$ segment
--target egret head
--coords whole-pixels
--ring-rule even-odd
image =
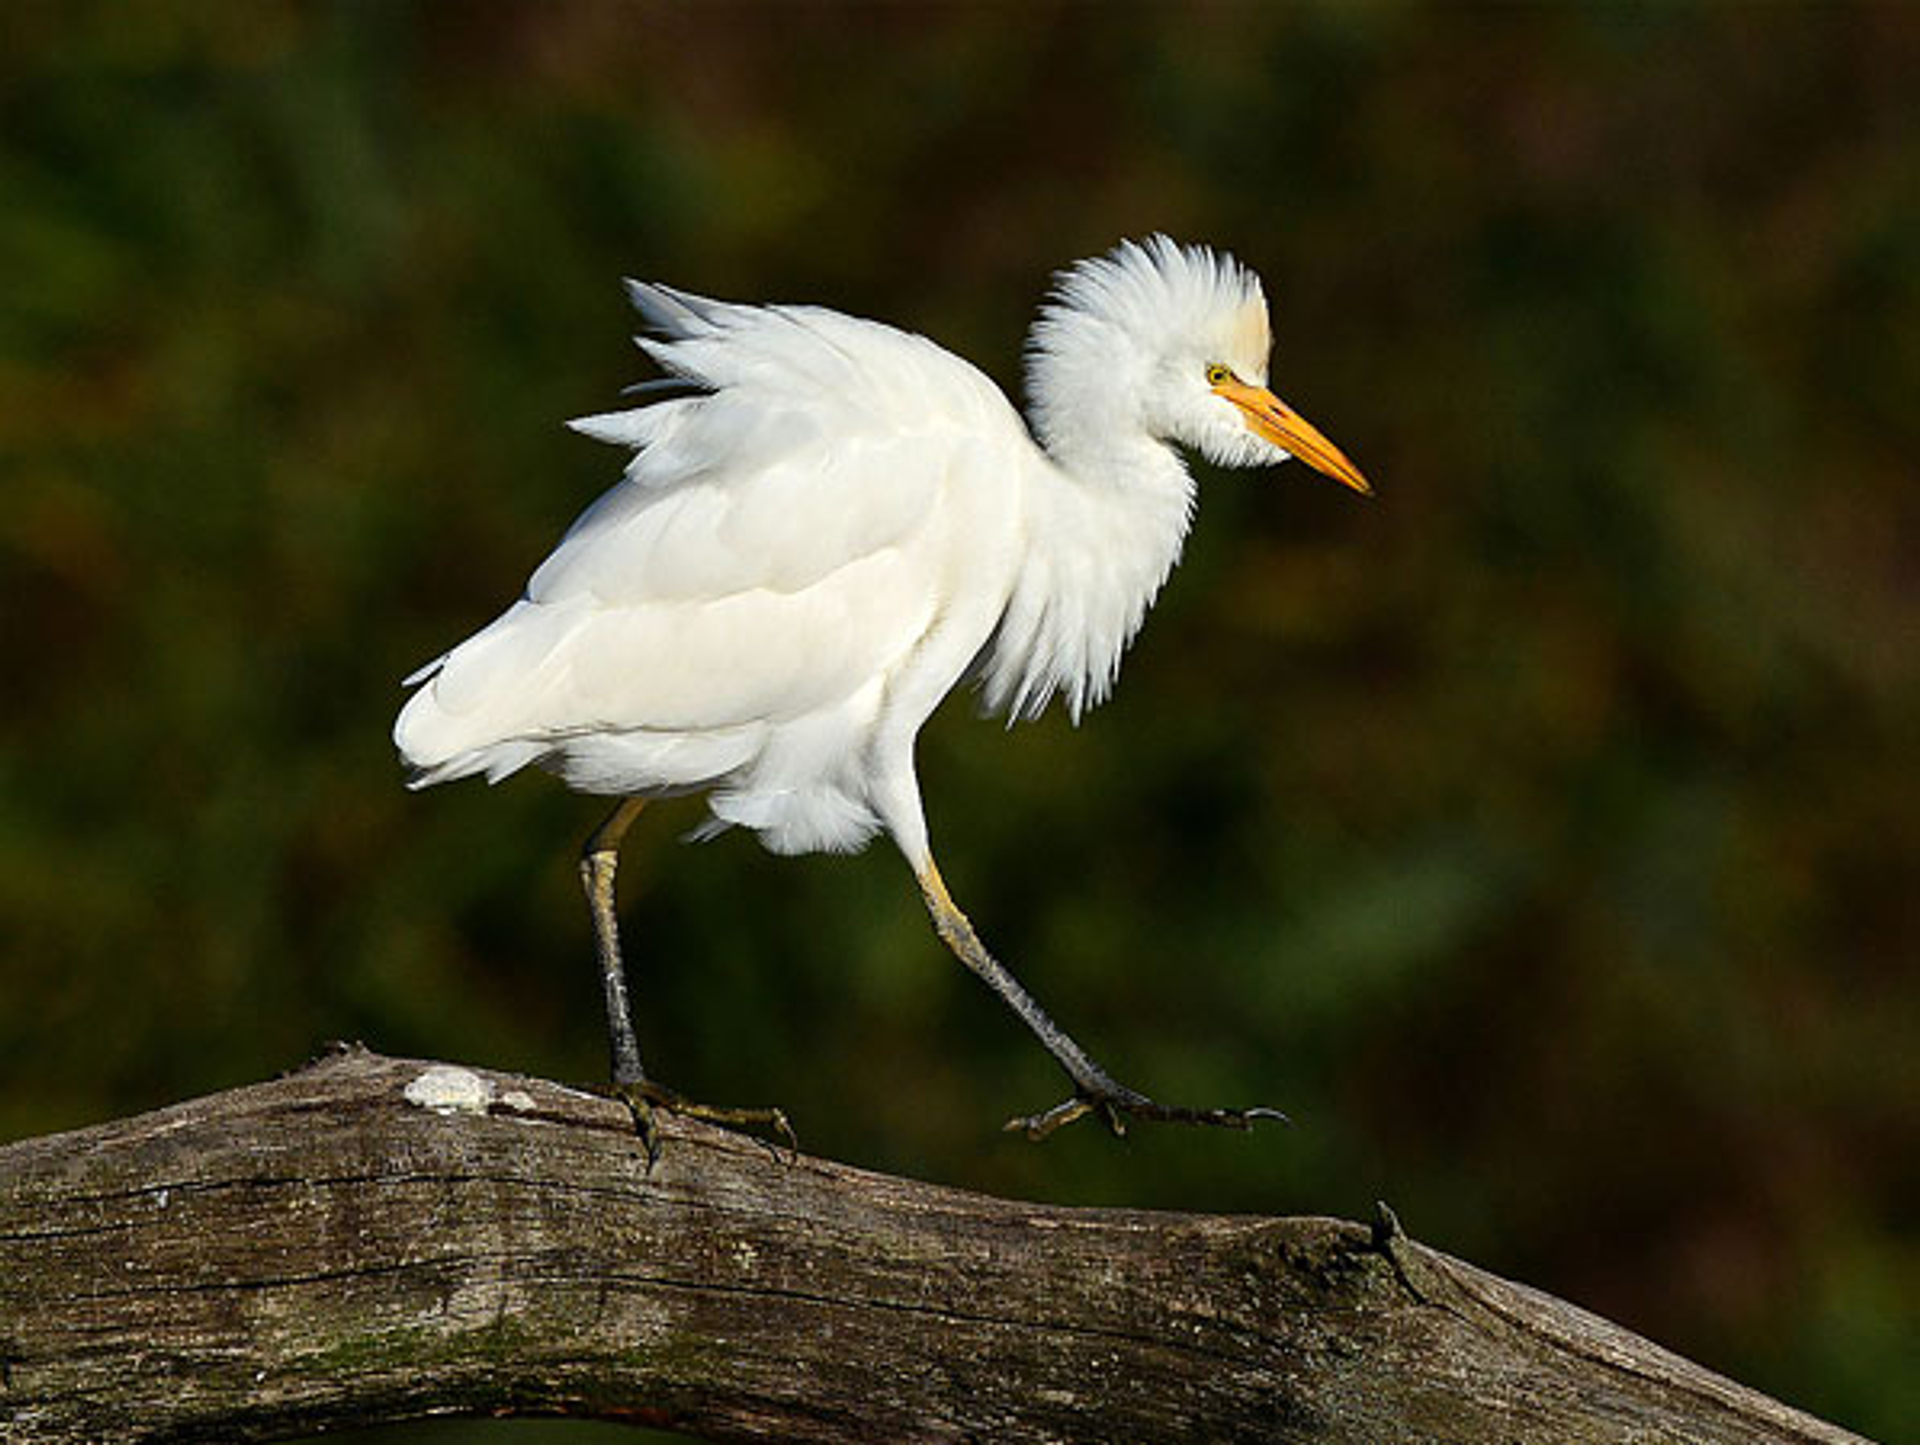
[[[1292,456],[1361,493],[1371,490],[1361,473],[1328,439],[1266,389],[1270,331],[1260,278],[1229,255],[1154,235],[1141,244],[1126,240],[1106,255],[1078,263],[1060,275],[1034,329],[1029,348],[1029,386],[1036,428],[1048,445],[1075,444],[1073,433],[1129,424],[1159,439],[1192,447],[1217,466],[1247,467],[1276,464]],[[1089,395],[1096,392],[1109,404],[1090,407]]]

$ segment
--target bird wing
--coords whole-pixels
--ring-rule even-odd
[[[633,297],[656,333],[641,343],[667,371],[704,389],[704,394],[579,420],[576,430],[637,449],[622,481],[587,509],[530,579],[523,598],[493,623],[418,675],[423,687],[396,732],[417,767],[516,739],[554,739],[602,729],[701,732],[790,719],[846,699],[885,676],[925,635],[942,608],[951,488],[982,468],[981,431],[1009,428],[1027,446],[1018,416],[983,375],[920,337],[813,308],[737,307],[637,283]]]

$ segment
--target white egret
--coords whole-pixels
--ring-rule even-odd
[[[531,763],[578,790],[622,799],[586,844],[581,863],[606,999],[614,1082],[626,1096],[710,1116],[647,1079],[630,1018],[613,898],[618,846],[647,800],[704,791],[711,815],[701,832],[748,827],[776,854],[857,850],[884,829],[912,869],[940,939],[1009,1005],[1066,1071],[1073,1092],[1061,1105],[1007,1124],[1036,1138],[1092,1111],[1121,1133],[1128,1117],[1245,1128],[1274,1110],[1170,1108],[1114,1081],[1058,1026],[983,945],[936,868],[914,769],[915,735],[955,684],[976,679],[990,709],[1033,718],[1059,693],[1074,718],[1109,695],[1124,651],[1178,558],[1196,500],[1178,445],[1231,468],[1277,464],[1292,455],[1363,494],[1369,485],[1338,449],[1266,388],[1270,325],[1259,279],[1228,255],[1155,236],[1062,271],[1038,316],[1025,354],[1033,431],[985,374],[920,336],[816,307],[720,303],[655,283],[627,283],[649,333],[637,342],[666,374],[664,399],[571,422],[580,433],[633,450],[622,481],[586,509],[502,616],[413,675],[393,736],[415,788],[479,773],[493,782]]]

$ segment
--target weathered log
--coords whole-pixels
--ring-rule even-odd
[[[1004,1201],[775,1152],[743,1137],[680,1119],[665,1120],[666,1154],[651,1171],[621,1105],[546,1081],[349,1050],[287,1077],[97,1127],[0,1147],[0,1436],[10,1441],[277,1439],[337,1426],[443,1414],[559,1414],[643,1422],[719,1439],[954,1441],[1600,1442],[1832,1442],[1858,1439],[1714,1374],[1577,1309],[1413,1242],[1392,1224],[1059,1208]]]

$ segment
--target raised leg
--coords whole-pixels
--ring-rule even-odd
[[[615,884],[620,843],[648,801],[638,797],[622,800],[588,839],[581,852],[580,875],[590,911],[606,1006],[613,1094],[627,1104],[652,1166],[661,1149],[653,1115],[655,1108],[724,1125],[770,1127],[782,1136],[791,1151],[798,1148],[788,1119],[779,1108],[724,1108],[696,1103],[649,1079],[642,1066],[632,1015],[618,930]]]
[[[1023,1132],[1031,1139],[1042,1140],[1055,1130],[1090,1113],[1098,1114],[1116,1135],[1125,1135],[1127,1117],[1174,1123],[1248,1129],[1257,1118],[1285,1121],[1286,1116],[1274,1108],[1196,1109],[1163,1105],[1115,1081],[1046,1013],[1015,977],[985,949],[972,925],[950,895],[936,867],[930,860],[917,879],[938,935],[967,968],[986,982],[1026,1025],[1067,1073],[1075,1090],[1070,1098],[1039,1114],[1009,1119],[1006,1130]]]

